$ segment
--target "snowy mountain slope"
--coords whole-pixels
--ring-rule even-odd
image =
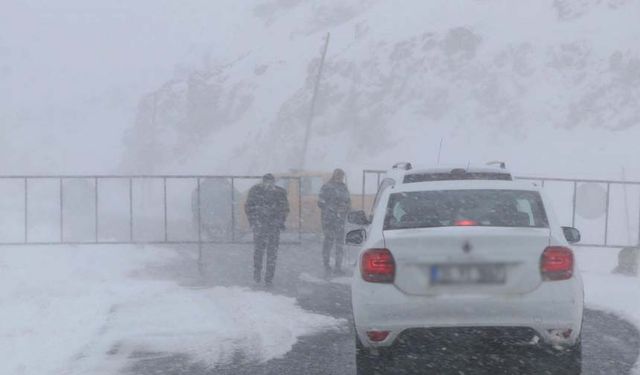
[[[637,136],[639,63],[638,3],[630,0],[477,0],[451,1],[317,0],[190,1],[188,5],[178,0],[91,2],[61,0],[56,2],[7,0],[0,4],[0,160],[2,173],[95,173],[121,171],[161,172],[260,173],[266,169],[282,170],[298,166],[323,38],[330,31],[331,37],[307,159],[309,168],[331,168],[338,164],[355,171],[363,167],[383,167],[399,159],[435,161],[439,141],[444,138],[442,160],[453,163],[502,158],[524,173],[565,174],[616,178],[622,165],[630,177],[640,178],[640,168],[632,163]]]
[[[608,173],[605,164],[626,165],[640,121],[640,29],[637,25],[640,4],[632,1],[560,0],[513,2],[507,1],[351,2],[278,1],[262,2],[241,19],[254,33],[240,56],[229,56],[218,50],[228,63],[191,72],[187,78],[170,83],[150,96],[156,98],[156,118],[150,121],[149,96],[144,100],[138,115],[137,130],[128,137],[131,152],[128,160],[141,160],[153,150],[153,160],[137,165],[142,168],[154,167],[165,170],[190,169],[213,172],[280,170],[298,166],[323,37],[327,31],[332,35],[320,88],[308,154],[309,168],[330,168],[334,165],[384,167],[398,159],[434,161],[440,139],[444,138],[444,158],[451,162],[483,161],[490,158],[507,159],[524,171],[554,173],[570,170],[579,175]],[[154,128],[177,136],[157,136],[156,147],[140,148],[140,137]],[[588,169],[584,167],[585,155],[591,156]],[[544,157],[539,154],[542,144],[546,144]],[[169,145],[173,153],[160,152]],[[637,176],[640,172],[628,166]]]

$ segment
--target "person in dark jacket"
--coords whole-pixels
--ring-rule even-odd
[[[275,185],[275,177],[271,174],[267,174],[263,176],[262,183],[255,185],[250,189],[245,206],[245,212],[254,233],[254,279],[257,284],[261,281],[264,253],[266,249],[267,257],[266,263],[265,284],[269,287],[272,283],[275,272],[280,231],[285,229],[285,224],[286,218],[289,212],[289,207],[286,190],[280,187]]]
[[[319,195],[318,206],[321,210],[321,219],[324,236],[323,249],[323,262],[327,276],[331,273],[330,256],[332,248],[335,246],[335,273],[339,275],[342,274],[343,247],[346,217],[350,209],[351,203],[350,194],[346,185],[344,182],[345,174],[342,169],[336,169],[333,173],[332,178],[326,183],[322,187]]]

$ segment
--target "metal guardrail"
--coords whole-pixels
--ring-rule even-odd
[[[571,220],[572,226],[576,226],[576,216],[577,190],[579,184],[600,184],[606,186],[606,192],[604,216],[604,237],[601,243],[583,243],[575,244],[578,246],[587,247],[620,248],[630,246],[634,246],[640,244],[640,206],[638,209],[639,226],[637,244],[616,244],[610,242],[609,229],[610,218],[611,186],[617,185],[624,186],[636,186],[640,187],[640,181],[613,180],[599,179],[578,179],[550,177],[526,176],[514,176],[514,179],[521,180],[539,182],[542,188],[545,188],[545,183],[550,182],[565,183],[572,184],[573,189],[571,207]],[[366,210],[364,197],[367,190],[367,176],[373,175],[376,182],[375,191],[380,184],[382,177],[386,172],[385,170],[364,169],[362,175],[362,199],[361,206],[363,210]]]
[[[10,175],[0,177],[0,182],[15,180],[23,182],[23,194],[24,235],[22,241],[5,241],[0,238],[0,245],[78,245],[101,244],[194,244],[247,243],[252,241],[244,240],[238,236],[238,218],[244,214],[236,212],[238,200],[235,187],[237,180],[261,180],[262,176],[237,175],[68,175]],[[58,182],[59,188],[59,210],[58,214],[59,236],[56,240],[32,241],[29,236],[30,220],[29,214],[30,192],[29,185],[33,180]],[[93,223],[94,235],[92,240],[75,240],[67,239],[65,235],[65,194],[64,183],[68,180],[82,180],[93,181],[93,192],[94,206]],[[169,229],[167,195],[167,185],[176,180],[193,180],[196,186],[197,202],[197,237],[185,240],[172,240],[169,235]],[[228,202],[230,206],[231,216],[230,220],[231,229],[230,238],[224,239],[208,239],[203,237],[201,187],[202,181],[216,179],[228,180],[230,184],[230,194]],[[123,220],[128,220],[129,232],[127,238],[115,240],[105,240],[100,237],[100,209],[99,200],[101,183],[107,180],[124,180],[128,185],[128,216]],[[163,233],[161,238],[150,240],[142,240],[136,239],[134,224],[134,186],[137,181],[162,181],[162,219]],[[281,243],[300,243],[302,236],[302,188],[300,177],[294,176],[279,176],[279,179],[293,180],[297,181],[297,207],[297,228],[294,229],[295,240],[285,240]]]
[[[640,222],[639,223],[637,243],[618,244],[610,242],[609,230],[609,226],[611,214],[610,206],[611,200],[611,189],[612,185],[627,186],[640,186],[640,181],[607,180],[603,179],[578,179],[547,177],[522,176],[514,176],[515,179],[529,181],[539,182],[543,189],[546,182],[552,182],[567,183],[572,185],[571,221],[571,225],[575,227],[576,223],[577,191],[579,184],[600,184],[606,186],[605,204],[604,213],[604,237],[602,243],[580,243],[575,245],[586,247],[621,248],[640,244]],[[640,221],[640,209],[639,206],[638,216]]]

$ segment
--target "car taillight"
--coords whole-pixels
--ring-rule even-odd
[[[395,262],[391,252],[387,249],[369,249],[363,253],[361,261],[361,274],[364,281],[378,283],[391,283],[394,281],[395,273]]]
[[[544,280],[549,280],[553,281],[570,279],[573,275],[574,265],[574,256],[572,250],[566,247],[554,246],[546,248],[542,255],[540,267],[542,276]]]
[[[474,220],[470,220],[464,219],[463,220],[459,220],[455,221],[455,226],[477,226],[478,224],[478,222]]]
[[[385,340],[388,336],[390,332],[388,331],[367,331],[367,335],[370,341],[375,342],[380,342]]]

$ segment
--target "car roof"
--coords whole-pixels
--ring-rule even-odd
[[[540,188],[534,183],[527,181],[493,180],[450,180],[446,181],[438,181],[420,182],[405,184],[399,184],[390,189],[390,193],[406,192],[427,191],[452,190],[513,190],[540,191]]]
[[[430,173],[451,173],[452,170],[464,170],[468,173],[497,173],[510,174],[508,170],[503,168],[492,167],[472,166],[444,166],[442,167],[418,168],[406,170],[404,174]]]
[[[502,167],[474,166],[445,166],[425,168],[412,168],[410,163],[398,163],[391,169],[386,172],[386,176],[397,184],[443,181],[472,180],[513,180],[512,175],[507,169]]]

